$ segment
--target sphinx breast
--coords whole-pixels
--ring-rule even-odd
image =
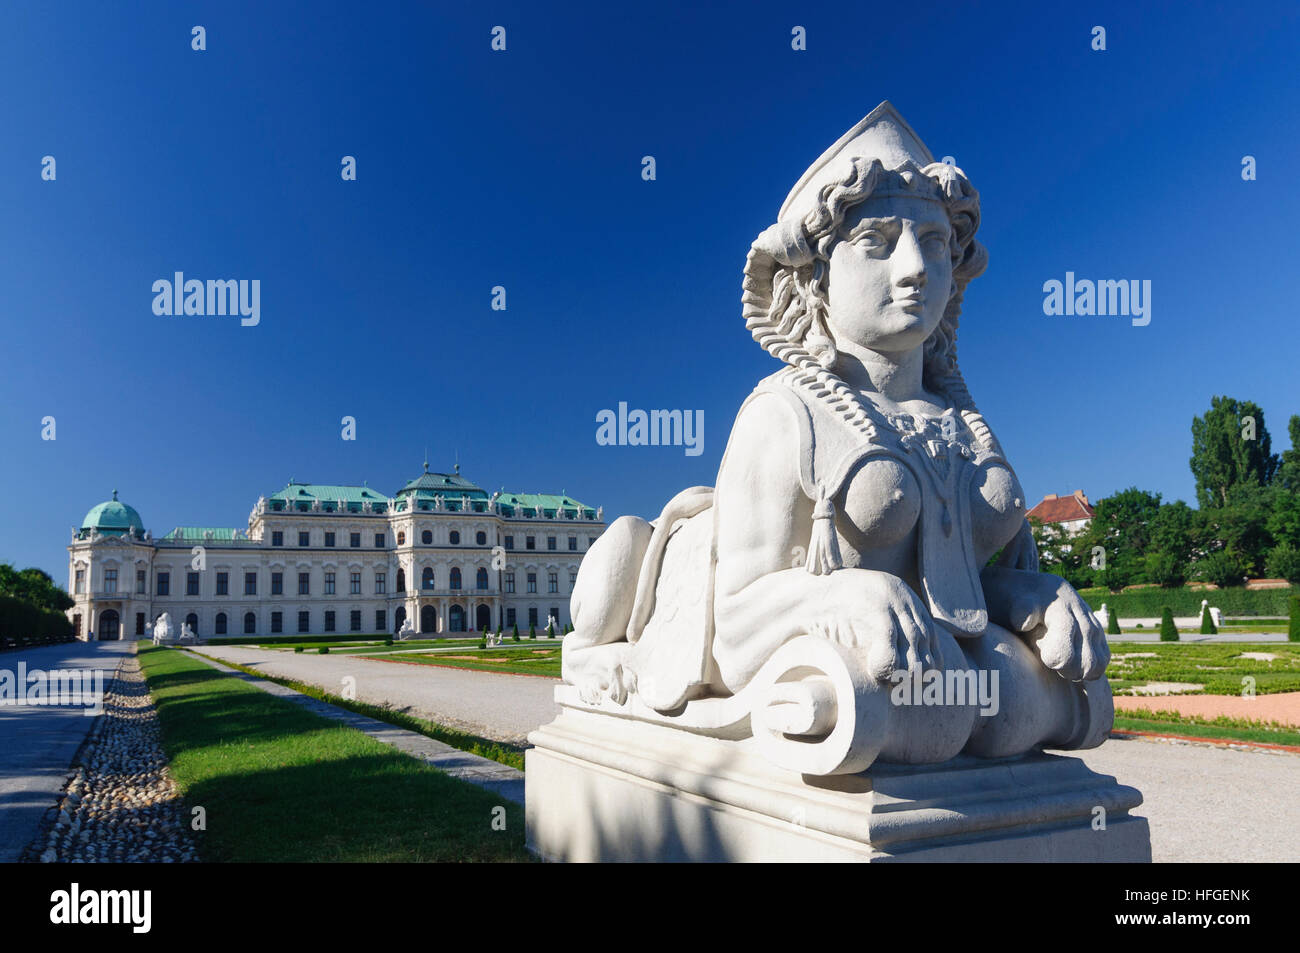
[[[906,466],[887,458],[870,458],[860,464],[850,478],[844,491],[841,510],[846,518],[841,524],[841,531],[857,551],[889,547],[905,539],[915,526],[920,516],[922,504],[921,489],[912,473]]]
[[[990,554],[1008,543],[1020,529],[1025,517],[1023,492],[1014,473],[1002,464],[991,464],[980,468],[974,478],[971,495],[972,535],[977,548],[987,549]]]

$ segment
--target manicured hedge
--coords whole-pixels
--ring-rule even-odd
[[[1219,608],[1225,616],[1251,616],[1284,617],[1288,615],[1290,595],[1300,594],[1300,587],[1293,586],[1288,589],[1249,590],[1239,587],[1216,590],[1206,590],[1185,588],[1166,589],[1157,587],[1129,591],[1116,594],[1101,588],[1080,589],[1080,594],[1094,611],[1106,602],[1111,611],[1127,619],[1159,617],[1163,608],[1168,605],[1176,617],[1200,616],[1202,600],[1208,600],[1211,606]]]
[[[1292,596],[1290,600],[1289,627],[1288,640],[1292,642],[1300,642],[1300,596]]]
[[[38,607],[13,597],[0,596],[0,648],[10,648],[71,642],[75,637],[73,625],[63,613]]]

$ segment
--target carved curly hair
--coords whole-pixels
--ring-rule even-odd
[[[952,285],[942,320],[924,344],[924,384],[944,396],[961,415],[976,436],[992,450],[997,444],[973,402],[957,364],[956,334],[964,291],[969,281],[984,272],[988,252],[975,238],[980,216],[978,193],[960,169],[947,163],[932,163],[922,169],[910,162],[896,170],[885,170],[878,159],[855,158],[847,175],[822,187],[817,204],[800,222],[778,223],[754,241],[746,262],[742,299],[745,324],[761,347],[794,369],[795,377],[870,437],[876,436],[871,416],[845,383],[828,369],[836,353],[826,321],[828,270],[832,248],[840,240],[839,229],[850,210],[868,199],[879,186],[899,187],[935,198],[945,206],[951,225]]]

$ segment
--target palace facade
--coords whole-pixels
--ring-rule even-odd
[[[170,612],[177,634],[184,622],[201,638],[311,634],[392,634],[409,618],[416,632],[427,635],[512,627],[544,629],[552,618],[560,628],[571,623],[569,603],[581,559],[604,529],[603,512],[563,494],[488,493],[458,473],[430,473],[426,462],[423,473],[390,497],[369,487],[296,483],[256,502],[245,529],[180,526],[155,539],[136,510],[116,498],[93,507],[73,534],[69,549],[69,591],[76,604],[67,612],[79,639],[145,638],[162,612]]]

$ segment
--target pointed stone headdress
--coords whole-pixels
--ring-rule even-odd
[[[894,170],[913,165],[922,169],[934,162],[933,156],[920,138],[889,101],[884,101],[850,129],[812,164],[791,190],[781,208],[778,218],[780,222],[801,220],[818,202],[821,190],[827,183],[842,179],[849,173],[853,158],[878,158],[885,170]]]

